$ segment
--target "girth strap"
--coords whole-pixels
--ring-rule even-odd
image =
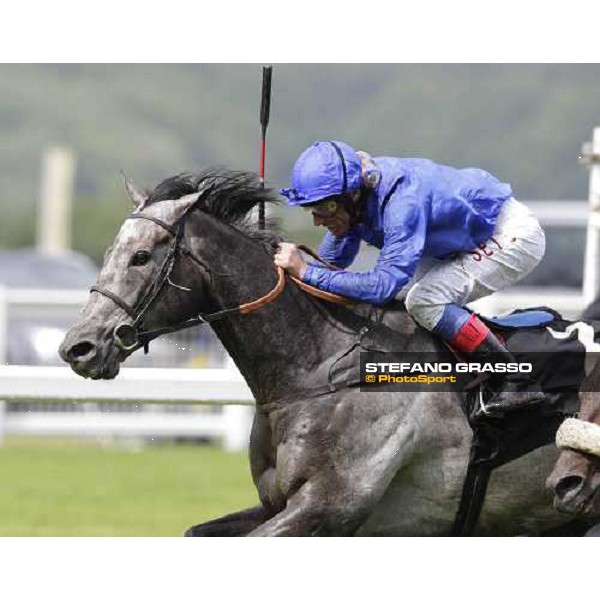
[[[454,537],[469,537],[473,535],[476,529],[485,500],[489,479],[491,474],[492,468],[487,462],[478,462],[474,455],[474,451],[472,448],[466,476],[463,485],[459,507],[456,513],[451,535]]]

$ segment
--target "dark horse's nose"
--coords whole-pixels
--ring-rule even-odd
[[[583,477],[576,475],[568,475],[558,480],[555,486],[555,494],[560,501],[568,501],[579,493],[583,487],[585,481]]]

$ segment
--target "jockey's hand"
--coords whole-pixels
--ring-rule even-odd
[[[274,263],[284,269],[290,274],[301,280],[308,266],[297,246],[292,243],[283,242],[278,244],[278,249],[274,257]]]

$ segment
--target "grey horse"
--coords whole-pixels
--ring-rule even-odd
[[[127,184],[136,209],[124,223],[107,255],[97,283],[77,323],[68,331],[59,353],[81,377],[114,378],[126,357],[161,332],[181,325],[202,311],[238,367],[257,400],[250,442],[250,465],[259,505],[189,529],[186,535],[249,535],[253,536],[356,535],[437,536],[451,533],[467,467],[472,433],[461,405],[460,394],[453,392],[370,392],[342,385],[355,371],[361,348],[443,353],[429,333],[417,326],[403,308],[393,311],[360,304],[354,308],[331,304],[307,294],[287,279],[282,290],[272,259],[279,237],[275,230],[260,231],[252,224],[251,211],[260,201],[275,202],[275,196],[253,174],[211,169],[194,176],[181,174],[164,181],[149,194],[142,194]],[[578,533],[583,522],[555,511],[543,482],[558,454],[553,446],[543,447],[493,472],[476,535],[536,535],[559,530],[567,534]],[[262,298],[253,311],[239,311],[238,307]]]

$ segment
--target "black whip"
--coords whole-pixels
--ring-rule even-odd
[[[259,175],[261,183],[264,189],[265,164],[266,146],[266,135],[270,112],[271,94],[272,66],[263,66],[263,73],[261,101],[260,113],[261,135],[261,145],[260,154]],[[265,204],[262,200],[259,205],[259,225],[260,229],[265,229]]]

